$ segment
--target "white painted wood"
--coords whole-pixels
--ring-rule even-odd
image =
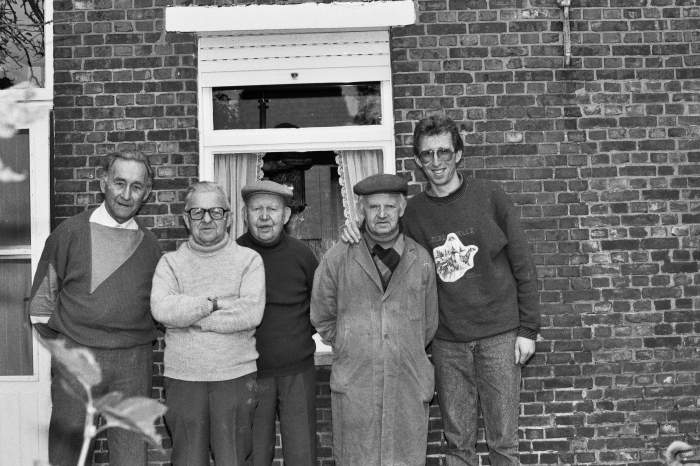
[[[15,392],[4,393],[0,392],[0,421],[0,466],[21,466],[21,451],[18,447],[20,444],[19,433],[17,426],[20,421],[20,411],[19,394]]]
[[[389,39],[387,31],[374,30],[341,32],[337,31],[315,31],[311,33],[282,33],[278,31],[268,30],[265,35],[255,34],[234,34],[230,32],[217,34],[211,33],[200,35],[200,47],[204,49],[211,48],[253,48],[285,46],[292,47],[299,45],[346,44],[376,42],[385,42]]]
[[[389,80],[391,72],[389,68],[382,66],[358,66],[350,69],[344,66],[334,67],[335,68],[315,69],[310,67],[281,69],[228,71],[201,73],[200,85],[206,87],[231,87],[261,85],[288,84],[336,83],[368,82]],[[297,74],[292,77],[292,73]]]
[[[416,14],[414,1],[393,1],[321,3],[307,3],[288,5],[241,5],[221,7],[215,6],[188,6],[166,7],[165,18],[166,31],[205,33],[223,31],[256,31],[265,32],[273,30],[285,31],[306,30],[378,29],[411,24],[415,24]]]
[[[34,333],[33,344],[33,374],[29,376],[12,376],[0,377],[0,466],[32,466],[35,460],[48,462],[48,428],[51,411],[50,386],[50,355],[38,342]],[[31,257],[32,275],[35,271],[46,239],[50,232],[49,198],[50,194],[49,171],[49,114],[53,101],[32,100],[29,104],[37,109],[39,116],[29,127],[30,135],[30,196],[32,224],[31,231],[32,244],[29,248],[15,249],[7,249],[2,252],[3,257],[17,255],[20,250],[20,257]]]

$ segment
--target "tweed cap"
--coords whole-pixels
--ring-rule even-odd
[[[261,193],[277,195],[281,197],[288,203],[293,198],[293,193],[291,189],[281,184],[267,180],[262,180],[251,183],[244,186],[241,191],[241,194],[244,200],[252,195]]]
[[[356,184],[353,188],[354,193],[358,195],[366,195],[382,193],[396,193],[407,194],[408,188],[407,182],[400,176],[388,174],[375,174],[364,179]]]

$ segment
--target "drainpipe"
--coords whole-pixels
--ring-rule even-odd
[[[568,66],[570,65],[571,57],[571,42],[570,33],[569,10],[571,0],[557,0],[557,3],[563,8],[564,12],[563,30],[564,36],[565,60],[565,65]]]

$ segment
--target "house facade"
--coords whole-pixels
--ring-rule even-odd
[[[520,451],[522,464],[662,464],[662,449],[673,440],[700,442],[700,41],[700,6],[693,0],[572,0],[567,19],[557,0],[428,0],[381,2],[264,2],[125,0],[57,0],[45,7],[52,17],[45,89],[36,102],[45,116],[12,140],[17,154],[29,154],[23,207],[14,206],[15,217],[30,209],[32,217],[23,239],[4,231],[0,245],[0,268],[5,286],[12,277],[25,287],[47,233],[64,219],[101,203],[98,160],[110,151],[135,150],[148,154],[157,172],[153,192],[138,217],[158,236],[165,250],[172,250],[188,236],[181,218],[185,188],[198,178],[220,182],[234,195],[246,181],[266,177],[295,187],[295,200],[306,205],[298,233],[320,255],[336,241],[337,227],[353,209],[346,187],[360,176],[379,171],[404,175],[413,195],[425,188],[425,179],[412,160],[411,141],[415,121],[437,113],[457,121],[467,148],[458,168],[465,176],[498,180],[518,207],[537,263],[542,309],[542,330],[536,354],[523,370],[520,425]],[[46,387],[46,358],[26,339],[8,344],[7,361],[34,354],[28,366],[0,373],[0,393],[32,393],[26,386]],[[332,465],[328,356],[317,356],[319,465]],[[0,439],[24,439],[4,419],[11,410],[29,426],[40,424],[46,405],[46,388],[37,388],[33,399],[3,404]],[[445,465],[438,399],[431,406],[427,465]],[[157,342],[153,396],[162,400],[162,341]],[[152,465],[169,464],[167,430],[162,452],[151,451]],[[39,432],[35,446],[21,447],[40,457],[45,446]],[[95,460],[107,464],[107,444],[101,439]],[[22,309],[20,293],[2,305],[8,309]],[[32,464],[6,461],[0,440],[0,465]],[[2,142],[2,158],[7,159],[10,142]],[[570,39],[571,57],[567,64],[565,45]],[[7,210],[9,193],[0,199]]]

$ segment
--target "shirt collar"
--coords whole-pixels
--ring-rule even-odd
[[[106,227],[123,229],[136,230],[139,228],[133,217],[121,224],[116,221],[108,212],[103,202],[93,213],[90,218],[90,222],[99,224]]]

